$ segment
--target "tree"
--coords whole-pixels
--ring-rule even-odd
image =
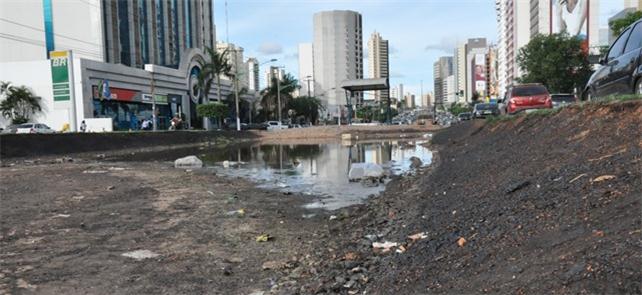
[[[283,111],[287,107],[289,100],[293,98],[293,93],[295,89],[299,88],[298,84],[298,80],[288,73],[289,74],[284,75],[280,82],[278,82],[277,78],[273,77],[270,87],[264,89],[261,93],[262,96],[261,103],[262,112],[266,119],[271,118],[278,118],[277,106],[278,102],[277,92],[278,84],[280,84],[281,108],[281,115],[283,115]]]
[[[232,72],[232,68],[229,62],[227,49],[222,52],[220,52],[210,47],[205,47],[206,54],[209,60],[210,61],[199,61],[199,64],[201,71],[198,76],[198,82],[197,86],[201,91],[201,97],[207,98],[214,80],[216,80],[217,90],[217,100],[221,101],[221,83],[220,79],[221,75],[231,76]],[[204,102],[208,102],[206,98]]]
[[[469,106],[471,105],[460,103],[456,103],[451,105],[449,110],[450,112],[451,113],[456,116],[460,114],[461,113],[467,112],[471,112],[472,110],[473,109]]]
[[[625,29],[636,21],[640,19],[642,19],[642,11],[634,11],[628,13],[622,18],[613,20],[609,22],[609,27],[610,29],[614,34],[616,36],[620,35],[623,31]]]
[[[325,108],[322,103],[318,98],[314,97],[305,96],[302,96],[289,100],[287,107],[288,110],[293,110],[296,115],[303,117],[306,121],[311,123],[316,124],[319,117],[319,112],[325,110]]]
[[[588,59],[588,55],[581,47],[583,40],[575,36],[571,37],[566,33],[543,35],[537,35],[525,46],[520,50],[517,59],[518,64],[524,73],[518,81],[522,83],[541,83],[545,85],[551,93],[571,93],[575,90],[584,86],[592,73],[592,66]]]
[[[201,117],[212,118],[217,118],[219,121],[219,127],[220,125],[220,120],[228,114],[229,110],[227,105],[223,103],[219,102],[212,102],[214,103],[199,104],[196,108],[197,115]]]
[[[8,82],[0,82],[0,96],[5,97],[0,104],[0,111],[3,117],[10,119],[12,124],[20,124],[28,122],[32,115],[42,111],[42,108],[40,104],[41,98],[36,96],[25,86],[14,87]]]

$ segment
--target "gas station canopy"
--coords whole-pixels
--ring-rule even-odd
[[[365,79],[345,80],[341,82],[341,88],[351,92],[360,91],[383,90],[389,89],[389,82],[387,78],[373,78],[371,79]]]

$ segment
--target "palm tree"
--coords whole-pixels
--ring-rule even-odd
[[[283,109],[285,109],[288,104],[289,100],[293,98],[293,93],[296,89],[301,87],[298,84],[298,80],[288,73],[289,74],[284,75],[280,82],[278,82],[276,76],[272,78],[271,86],[261,91],[262,98],[261,101],[261,106],[267,118],[274,116],[278,119],[277,107],[277,96],[278,88],[280,88],[281,104],[281,110],[279,110],[283,115]],[[277,83],[281,84],[277,85]]]
[[[14,87],[7,82],[0,82],[0,95],[6,97],[0,104],[0,111],[3,117],[11,120],[13,124],[21,124],[29,121],[31,116],[38,112],[43,111],[40,102],[41,98],[36,96],[25,86]]]
[[[228,60],[228,51],[227,49],[222,52],[220,52],[210,47],[206,47],[205,50],[209,61],[199,61],[199,65],[201,69],[198,78],[198,87],[201,91],[201,95],[205,98],[207,98],[213,82],[216,78],[217,92],[217,100],[221,101],[221,83],[220,79],[221,75],[231,76],[232,68]]]

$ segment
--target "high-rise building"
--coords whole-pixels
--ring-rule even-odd
[[[259,63],[257,59],[252,57],[253,58],[248,58],[248,59],[245,64],[246,64],[248,76],[248,84],[247,86],[248,90],[255,91],[260,91],[260,81],[259,76],[260,74]]]
[[[638,10],[641,10],[642,8],[642,0],[624,0],[624,8],[634,8]]]
[[[432,96],[430,93],[422,95],[422,99],[421,106],[424,108],[428,108],[432,106]]]
[[[378,32],[374,32],[371,36],[368,42],[368,50],[369,78],[389,78],[389,45],[388,40],[384,40]],[[374,101],[380,103],[387,102],[390,95],[389,90],[374,91]]]
[[[466,87],[467,83],[466,66],[466,44],[459,44],[456,48],[454,53],[453,60],[453,70],[455,78],[455,82],[456,90],[458,96],[458,100],[464,101],[467,96]],[[460,92],[463,96],[459,96]]]
[[[448,75],[445,80],[444,78],[443,89],[443,101],[445,105],[452,105],[453,103],[457,103],[456,84],[455,76],[453,75]]]
[[[497,46],[493,45],[488,47],[486,56],[485,71],[486,71],[485,76],[486,80],[487,96],[494,98],[501,96],[505,93],[500,93],[498,82],[498,65],[497,54],[498,56]]]
[[[35,60],[48,58],[49,51],[60,50],[72,50],[77,57],[141,68],[146,64],[153,64],[177,67],[182,53],[191,48],[213,47],[215,38],[215,31],[213,17],[213,0],[201,0],[179,1],[173,0],[141,1],[125,0],[111,1],[97,0],[75,1],[63,1],[43,0],[41,1],[2,1],[0,12],[0,53],[0,62]]]
[[[470,101],[475,92],[474,90],[475,86],[474,74],[474,70],[473,60],[476,54],[485,54],[487,50],[487,43],[486,38],[474,38],[468,40],[466,44],[466,90],[467,96],[465,97],[466,101]]]
[[[363,79],[363,53],[362,18],[359,13],[352,11],[343,11],[335,10],[316,13],[314,17],[314,40],[313,44],[315,91],[326,107],[326,111],[333,117],[339,117],[344,113],[341,106],[345,104],[345,93],[340,85],[343,80]],[[360,92],[355,98],[358,105],[363,100],[363,96]]]
[[[231,43],[226,43],[220,42],[216,44],[216,50],[220,53],[226,52],[227,57],[228,61],[231,66],[231,73],[236,74],[238,77],[240,87],[246,87],[249,85],[248,74],[248,69],[244,62],[244,49],[241,47]]]
[[[531,38],[538,34],[548,34],[550,31],[550,6],[551,0],[530,0],[530,36]]]
[[[501,86],[506,87],[514,83],[515,79],[519,77],[521,73],[516,61],[519,50],[529,42],[531,34],[531,19],[530,15],[531,5],[530,1],[497,0],[496,4],[499,23],[505,26],[498,32],[500,33],[498,45],[502,54],[502,61],[500,64],[501,70],[506,73]]]
[[[521,76],[522,70],[517,63],[517,57],[520,49],[530,41],[532,37],[538,34],[545,34],[558,33],[565,31],[573,36],[578,36],[586,40],[582,47],[588,49],[591,54],[599,53],[600,33],[598,26],[599,20],[599,1],[595,0],[561,1],[539,0],[518,1],[514,0],[496,0],[496,6],[499,40],[497,53],[498,59],[498,82],[499,92],[502,93]]]
[[[434,89],[435,95],[434,99],[437,104],[444,104],[446,92],[444,91],[446,80],[451,74],[454,78],[453,63],[453,57],[448,56],[444,56],[439,58],[433,65]],[[452,86],[454,89],[454,80]]]
[[[282,81],[285,74],[284,70],[282,68],[274,66],[270,66],[265,72],[265,83],[267,88],[272,87],[273,78],[274,79],[278,79]]]
[[[415,98],[415,94],[413,94],[409,92],[404,96],[405,108],[410,109],[414,109],[416,106]]]
[[[312,43],[301,43],[298,47],[298,55],[299,77],[299,81],[301,84],[301,93],[306,95],[315,96],[314,85],[314,76],[313,47]]]

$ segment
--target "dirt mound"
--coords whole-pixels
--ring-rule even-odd
[[[375,199],[365,207],[355,208],[341,224],[329,229],[335,238],[346,240],[321,257],[323,262],[314,269],[320,274],[309,277],[310,281],[283,292],[355,294],[365,290],[367,294],[484,293],[538,294],[567,293],[593,294],[640,293],[642,254],[641,238],[642,154],[642,102],[633,101],[598,105],[580,105],[547,115],[535,114],[492,124],[480,121],[463,124],[444,130],[434,136],[433,143],[438,149],[437,166],[421,172],[415,177],[400,179],[391,183],[384,195]],[[372,247],[372,242],[397,242],[385,253]]]

